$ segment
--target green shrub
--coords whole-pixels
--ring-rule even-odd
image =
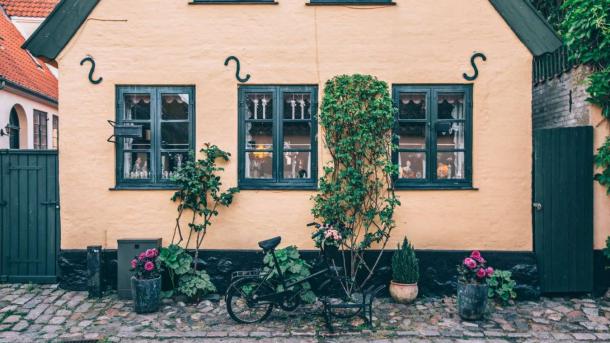
[[[177,289],[180,293],[185,295],[192,300],[197,301],[201,300],[202,297],[217,290],[211,281],[209,275],[205,271],[201,270],[192,270],[187,273],[180,276],[178,287]]]
[[[393,281],[404,284],[410,284],[417,283],[419,276],[419,263],[412,245],[410,243],[405,236],[402,246],[398,244],[398,250],[393,253],[392,260],[392,269]]]
[[[511,300],[516,299],[517,296],[514,290],[516,283],[512,278],[512,273],[509,271],[499,270],[495,270],[491,276],[487,279],[488,289],[488,297],[494,299],[503,304],[507,304]]]
[[[310,269],[311,267],[307,262],[300,258],[300,254],[295,246],[290,246],[283,249],[279,249],[275,251],[275,254],[279,264],[280,269],[287,283],[291,283],[305,278],[311,275]],[[295,287],[295,291],[300,292],[300,297],[303,302],[308,303],[315,303],[316,297],[307,281],[296,286]],[[274,261],[271,253],[267,253],[263,261],[265,266],[262,273],[268,274],[271,279],[279,277],[276,270]],[[279,282],[276,291],[280,292],[284,290],[282,285]]]
[[[168,297],[173,295],[173,292],[176,288],[179,277],[188,273],[191,269],[193,259],[192,258],[185,249],[175,244],[170,244],[168,247],[160,249],[159,260],[168,272],[172,288],[173,289],[164,295]]]

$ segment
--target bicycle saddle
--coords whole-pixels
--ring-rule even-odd
[[[258,242],[259,247],[260,247],[264,250],[271,250],[278,246],[280,244],[281,240],[281,236],[279,236],[266,240],[265,240]]]

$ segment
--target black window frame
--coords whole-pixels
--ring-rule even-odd
[[[393,0],[309,0],[308,5],[359,5],[363,6],[370,5],[397,5]]]
[[[398,165],[398,156],[400,152],[426,152],[426,177],[422,179],[395,178],[394,185],[396,189],[474,189],[472,185],[473,145],[473,89],[472,84],[398,84],[392,86],[392,94],[395,108],[400,109],[400,93],[426,93],[426,119],[399,119],[399,109],[396,113],[395,132],[400,122],[425,123],[426,129],[426,149],[405,149],[397,148],[393,153],[393,162]],[[464,122],[465,138],[463,149],[438,149],[436,134],[436,128],[439,123],[446,122],[460,122]],[[461,179],[437,179],[438,151],[443,152],[464,151],[464,171],[465,177]],[[438,119],[438,93],[464,93],[464,120],[446,119]],[[395,142],[398,146],[398,136]]]
[[[318,145],[317,141],[318,129],[317,117],[318,107],[318,85],[243,85],[238,87],[238,185],[240,189],[251,190],[279,189],[286,190],[317,190],[318,174]],[[311,164],[309,178],[288,179],[283,177],[283,155],[285,151],[283,141],[283,125],[284,121],[281,104],[284,93],[310,93],[311,101],[311,118],[307,120],[311,122],[311,144],[310,149],[290,149],[290,151],[309,151]],[[246,123],[251,120],[246,119],[246,104],[245,100],[248,93],[272,93],[274,98],[273,119],[268,121],[272,123],[272,136],[273,148],[269,151],[273,153],[272,179],[253,179],[245,178],[245,154],[252,149],[246,149]],[[288,122],[294,121],[291,118]],[[302,118],[296,121],[303,121]]]
[[[34,109],[33,112],[33,148],[36,150],[48,150],[48,113],[46,112]]]
[[[204,4],[214,4],[218,5],[227,4],[251,4],[255,5],[260,4],[276,4],[278,3],[274,0],[193,0],[189,3],[193,5]]]
[[[124,96],[130,94],[149,94],[151,99],[150,117],[149,121],[151,126],[151,145],[149,149],[124,149],[124,138],[116,136],[116,159],[115,178],[116,186],[112,190],[131,189],[177,189],[175,183],[168,179],[161,178],[161,156],[163,152],[170,152],[175,150],[163,149],[161,145],[161,122],[166,120],[161,119],[161,96],[169,94],[189,94],[189,112],[188,116],[189,128],[188,149],[178,149],[174,152],[183,152],[188,151],[189,155],[195,152],[196,111],[195,86],[179,85],[146,86],[142,85],[116,85],[116,123],[120,125],[126,122],[137,124],[146,122],[146,120],[124,120]],[[148,179],[134,179],[124,178],[124,151],[146,152],[150,151],[150,172],[152,177]]]

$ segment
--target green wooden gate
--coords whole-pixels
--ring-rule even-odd
[[[0,282],[21,282],[48,283],[56,281],[56,259],[59,248],[59,204],[58,181],[58,156],[56,151],[50,150],[0,150]]]
[[[593,288],[593,127],[573,127],[535,130],[534,137],[534,201],[533,205],[535,241],[534,247],[538,261],[542,291],[547,293],[564,292],[590,292]]]

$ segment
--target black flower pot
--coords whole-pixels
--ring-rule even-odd
[[[132,297],[134,305],[134,309],[136,313],[140,314],[156,312],[158,309],[160,304],[162,281],[161,277],[150,279],[138,279],[132,276],[131,281]]]
[[[458,287],[457,304],[458,302],[458,312],[461,318],[465,320],[480,320],[484,315],[487,307],[488,299],[488,288],[487,284],[471,284],[459,282]]]

